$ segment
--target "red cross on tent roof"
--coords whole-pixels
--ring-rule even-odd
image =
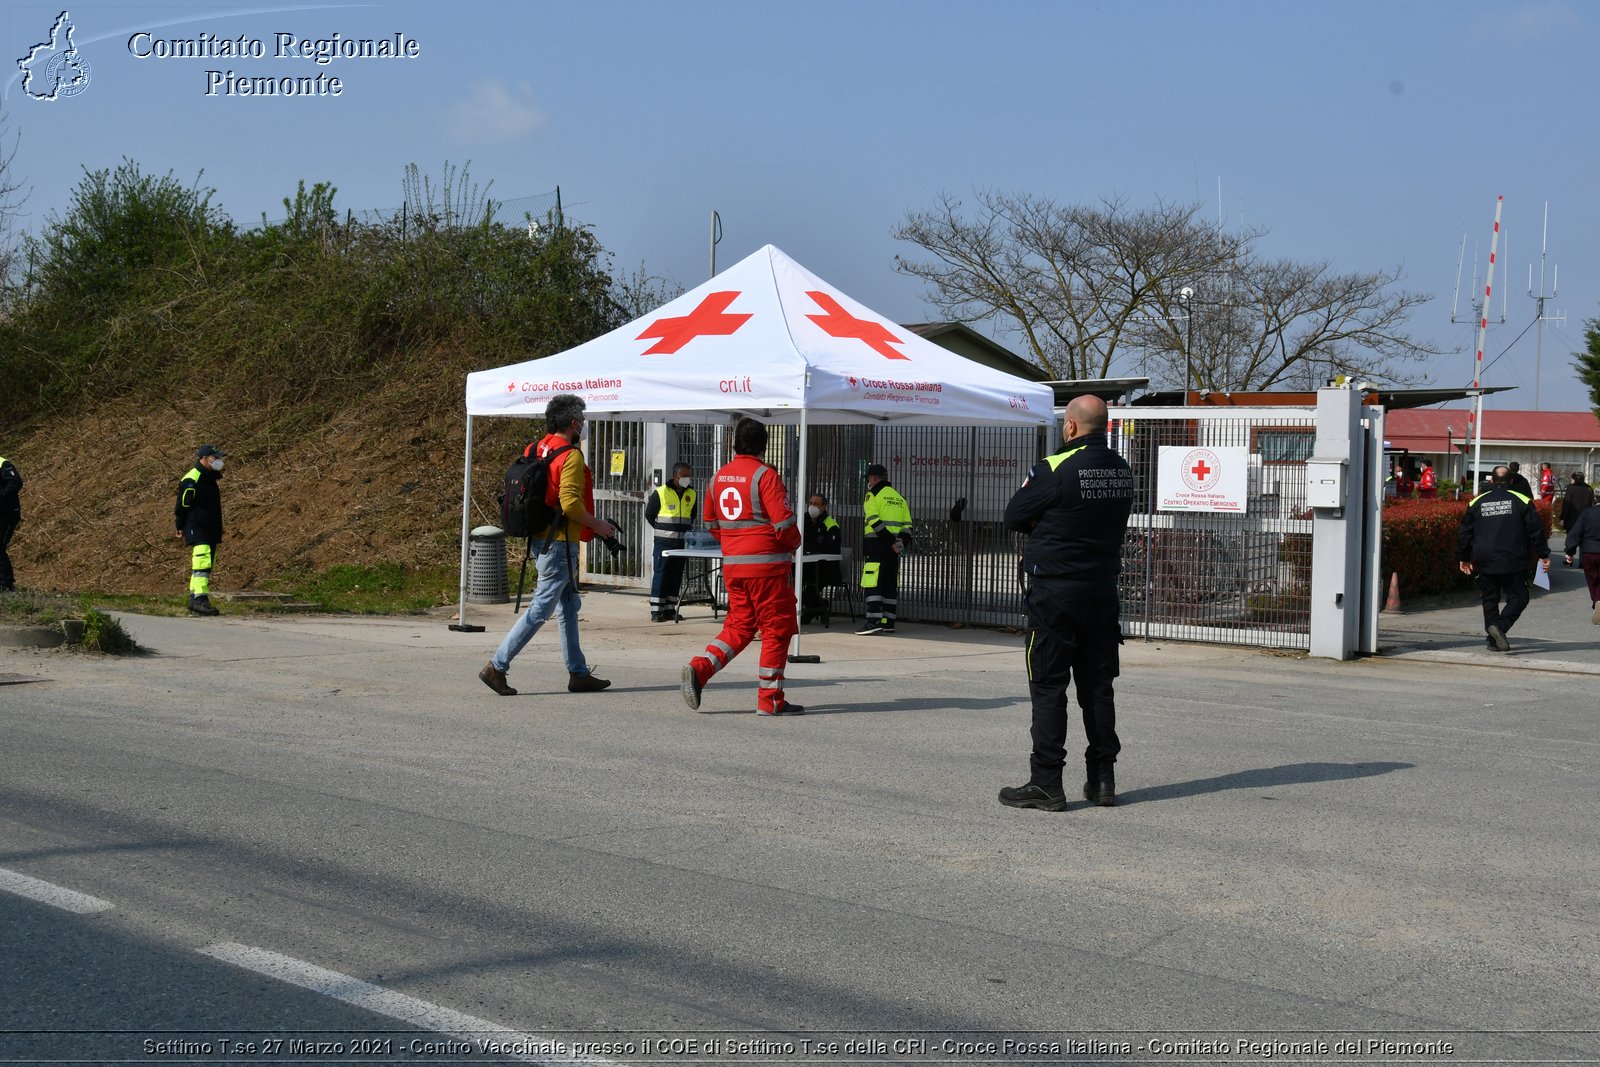
[[[862,341],[875,351],[889,359],[910,359],[906,355],[889,345],[905,343],[879,322],[857,318],[845,310],[833,297],[822,291],[807,291],[807,295],[828,314],[822,315],[812,314],[806,316],[831,336],[838,338],[854,338]]]
[[[709,293],[691,313],[685,316],[670,316],[655,320],[636,339],[660,339],[642,354],[674,354],[696,337],[703,335],[732,335],[753,316],[749,314],[725,314],[727,307],[742,294],[737,291]]]

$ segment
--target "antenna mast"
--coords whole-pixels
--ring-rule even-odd
[[[1540,407],[1540,396],[1543,324],[1547,320],[1544,311],[1545,300],[1556,297],[1558,285],[1558,266],[1553,271],[1550,292],[1545,294],[1545,271],[1548,236],[1548,201],[1544,208],[1544,224],[1541,250],[1538,292],[1534,290],[1532,278],[1532,265],[1529,266],[1528,295],[1535,299],[1537,308],[1536,356],[1534,406],[1536,412]],[[1558,312],[1547,319],[1564,325],[1566,315]]]
[[[1491,245],[1481,306],[1476,353],[1473,388],[1476,394],[1474,410],[1469,414],[1469,431],[1474,441],[1473,462],[1473,471],[1476,478],[1481,461],[1482,411],[1481,373],[1488,326],[1487,311],[1492,293],[1492,285],[1500,232],[1500,227],[1503,205],[1503,195],[1497,198]]]

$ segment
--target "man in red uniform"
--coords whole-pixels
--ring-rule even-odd
[[[1541,465],[1539,480],[1539,496],[1541,500],[1548,501],[1552,500],[1555,494],[1555,475],[1550,463],[1544,461]]]
[[[784,485],[777,472],[763,462],[769,436],[765,424],[742,417],[734,431],[734,459],[720,469],[705,490],[705,526],[722,545],[724,583],[728,591],[729,607],[720,634],[682,669],[681,692],[690,709],[698,709],[704,684],[752,642],[758,631],[762,634],[757,711],[767,715],[798,715],[805,709],[786,700],[783,685],[790,640],[797,630],[792,568],[802,537]]]
[[[1435,473],[1431,463],[1424,461],[1418,485],[1420,499],[1437,499],[1437,482]]]

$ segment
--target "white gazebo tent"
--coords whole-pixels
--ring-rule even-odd
[[[591,417],[619,417],[678,423],[715,423],[745,414],[771,424],[799,425],[799,462],[796,484],[789,487],[797,503],[806,500],[807,427],[812,424],[947,425],[1049,425],[1053,417],[1051,388],[973,362],[913,334],[826,283],[771,244],[641,319],[559,354],[468,375],[459,629],[465,627],[474,416],[542,417],[549,398],[560,392],[582,396]]]

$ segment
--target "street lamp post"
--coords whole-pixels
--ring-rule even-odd
[[[1180,290],[1179,298],[1185,310],[1186,329],[1185,334],[1185,371],[1183,405],[1188,407],[1190,391],[1192,386],[1192,330],[1193,318],[1192,301],[1194,290],[1190,287],[1186,286]]]

